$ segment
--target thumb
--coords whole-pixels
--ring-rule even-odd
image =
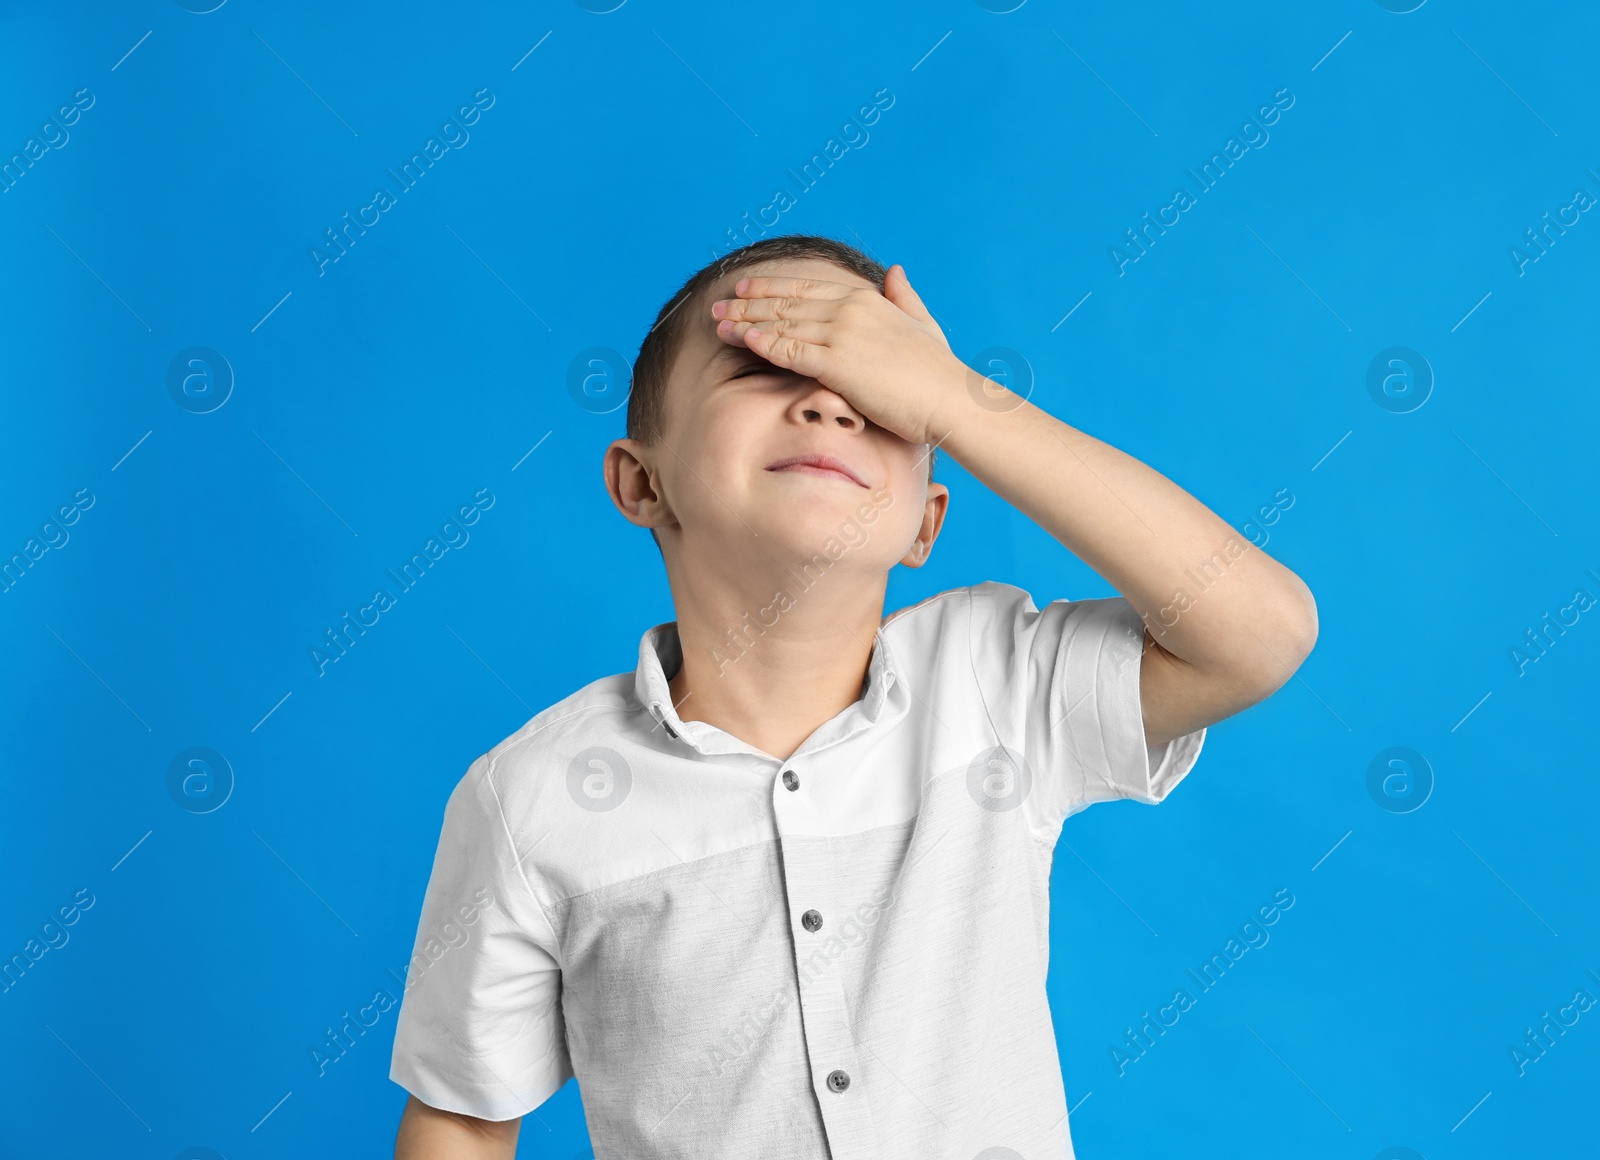
[[[897,263],[891,266],[885,277],[884,293],[887,298],[907,314],[922,321],[934,322],[933,317],[916,291],[912,288],[903,266]]]

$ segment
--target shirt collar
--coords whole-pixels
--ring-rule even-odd
[[[634,683],[635,696],[669,738],[675,738],[703,754],[747,754],[776,759],[711,724],[699,720],[682,721],[673,705],[668,674],[676,674],[682,663],[681,643],[675,621],[654,626],[642,634]],[[796,759],[840,742],[874,725],[889,727],[907,713],[911,699],[880,625],[875,634],[863,696],[815,730],[791,757]]]

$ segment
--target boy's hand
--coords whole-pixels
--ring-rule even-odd
[[[944,434],[934,421],[938,411],[962,389],[971,373],[954,355],[945,336],[908,281],[903,267],[895,264],[886,275],[884,292],[837,282],[786,277],[747,277],[735,284],[736,297],[711,304],[718,338],[731,345],[746,347],[770,363],[814,379],[840,394],[869,420],[914,444],[933,443]]]

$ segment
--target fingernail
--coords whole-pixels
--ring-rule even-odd
[[[735,288],[737,293],[742,295],[747,289],[750,282],[750,278],[745,278],[738,281]]]
[[[726,300],[718,300],[712,304],[712,313],[714,317],[721,318],[726,314]]]

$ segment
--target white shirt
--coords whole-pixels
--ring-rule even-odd
[[[1049,602],[1041,612],[1021,588],[992,582],[946,591],[888,616],[876,632],[863,696],[820,727],[782,761],[705,722],[680,720],[667,685],[682,660],[675,621],[644,633],[636,672],[601,678],[549,708],[473,762],[449,799],[394,1041],[391,1078],[430,1106],[496,1121],[536,1109],[575,1074],[596,1156],[802,1160],[1072,1158],[1064,1092],[1047,993],[1050,863],[1063,820],[1094,802],[1128,798],[1155,805],[1190,771],[1203,745],[1203,729],[1150,750],[1144,742],[1139,687],[1143,624],[1125,598]]]

